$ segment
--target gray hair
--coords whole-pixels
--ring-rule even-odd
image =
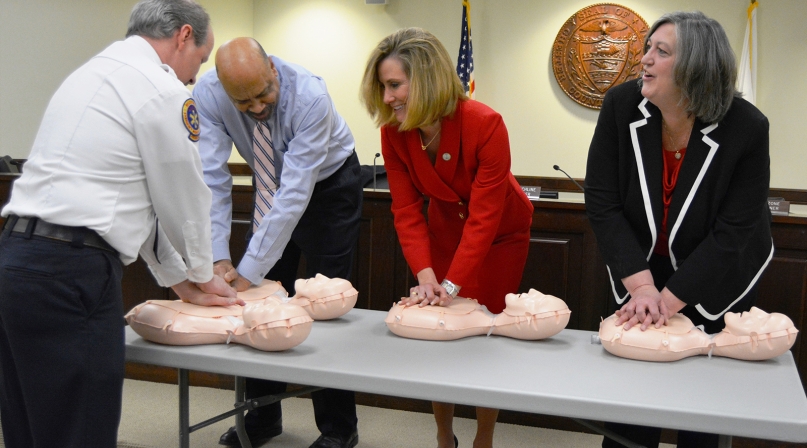
[[[193,28],[194,42],[196,46],[201,46],[206,43],[210,22],[209,16],[202,6],[191,0],[141,0],[133,7],[128,26],[126,37],[137,35],[157,39],[169,38],[184,25],[188,24]]]
[[[691,12],[678,11],[666,14],[659,18],[652,26],[645,38],[645,49],[651,36],[662,24],[671,23],[675,26],[676,36],[676,58],[673,69],[673,74],[676,85],[681,89],[682,95],[681,101],[688,103],[686,111],[706,123],[715,123],[720,121],[728,111],[734,97],[740,95],[735,86],[737,75],[737,67],[735,56],[723,27],[714,19],[709,18],[699,11]]]

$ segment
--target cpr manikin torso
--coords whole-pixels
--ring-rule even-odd
[[[345,314],[353,307],[358,293],[348,281],[317,276],[316,280],[308,283],[304,280],[297,280],[298,295],[290,299],[280,283],[266,280],[260,285],[238,293],[238,297],[246,302],[245,306],[207,307],[177,301],[155,300],[146,302],[132,309],[125,317],[132,329],[146,340],[171,345],[197,345],[235,342],[266,351],[277,351],[289,349],[303,342],[310,332],[313,320],[331,319]],[[341,295],[341,299],[334,298]]]
[[[616,316],[612,315],[601,322],[599,333],[600,342],[607,351],[618,356],[633,359],[651,361],[673,361],[691,356],[708,354],[746,360],[760,360],[771,359],[782,354],[791,348],[795,341],[798,331],[791,320],[785,315],[778,313],[769,314],[753,306],[750,311],[741,313],[726,313],[724,317],[726,326],[723,331],[713,336],[708,335],[693,325],[687,316],[677,314],[670,318],[668,325],[659,328],[651,327],[642,332],[638,325],[625,332],[622,326],[615,326]]]
[[[542,294],[532,288],[527,294],[508,294],[505,299],[506,307],[501,314],[495,315],[474,300],[457,297],[447,306],[428,305],[421,307],[416,305],[405,306],[400,303],[393,305],[384,322],[395,335],[409,338],[431,340],[453,340],[471,336],[493,334],[521,339],[534,340],[550,337],[561,331],[567,324],[571,313],[566,304],[559,298]]]

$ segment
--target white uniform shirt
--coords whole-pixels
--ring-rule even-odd
[[[198,118],[190,94],[169,66],[162,64],[154,48],[142,37],[134,36],[110,46],[70,75],[53,96],[46,111],[21,177],[15,181],[9,204],[2,211],[3,216],[37,217],[53,224],[87,227],[95,231],[117,250],[124,265],[134,262],[139,251],[161,286],[171,286],[186,279],[196,282],[206,282],[212,278],[212,258],[209,214],[212,196],[204,181],[196,142],[199,133]],[[158,259],[153,252],[154,238],[158,231]]]

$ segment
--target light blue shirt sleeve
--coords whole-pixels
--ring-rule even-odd
[[[292,118],[296,126],[296,131],[289,141],[278,142],[274,136],[279,134],[283,137],[287,136],[280,122],[285,121],[283,116],[276,112],[274,129],[270,126],[277,151],[279,143],[287,148],[283,155],[280,179],[280,186],[275,197],[273,210],[261,223],[250,242],[245,255],[238,267],[238,272],[254,284],[258,284],[279,259],[290,239],[293,231],[303,214],[310,200],[316,183],[329,151],[332,128],[332,110],[329,99],[325,94],[312,99],[305,107],[298,107]]]
[[[280,95],[274,111],[267,121],[272,137],[277,175],[280,181],[271,213],[263,221],[250,240],[246,253],[238,265],[237,271],[254,284],[258,284],[280,258],[309,202],[316,184],[336,172],[353,152],[355,144],[352,134],[344,120],[337,112],[323,80],[299,66],[271,57],[279,73]],[[226,95],[217,77],[214,69],[200,78],[193,92],[201,120],[200,150],[205,178],[213,196],[211,213],[214,260],[230,259],[229,241],[232,212],[232,178],[226,165],[234,145],[248,164],[253,168],[252,137],[256,122],[238,111]]]
[[[232,178],[227,165],[228,160],[232,151],[233,141],[229,135],[225,126],[221,110],[218,103],[221,98],[217,98],[212,88],[210,74],[217,81],[215,72],[209,72],[200,79],[193,92],[200,119],[200,131],[199,150],[203,167],[204,179],[212,193],[212,204],[210,212],[213,260],[231,259],[229,247],[229,240],[231,232],[232,208]]]

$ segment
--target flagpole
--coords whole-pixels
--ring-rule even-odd
[[[468,29],[470,32],[471,26],[471,11],[470,0],[463,0],[462,2],[464,7],[467,8],[467,21]],[[753,4],[753,2],[755,0],[751,0]]]
[[[757,10],[759,4],[757,0],[751,0],[750,5],[747,10],[747,24],[745,32],[743,50],[738,70],[737,83],[737,88],[745,99],[753,104],[756,104],[757,68],[758,55],[757,46],[757,26],[756,22]]]

